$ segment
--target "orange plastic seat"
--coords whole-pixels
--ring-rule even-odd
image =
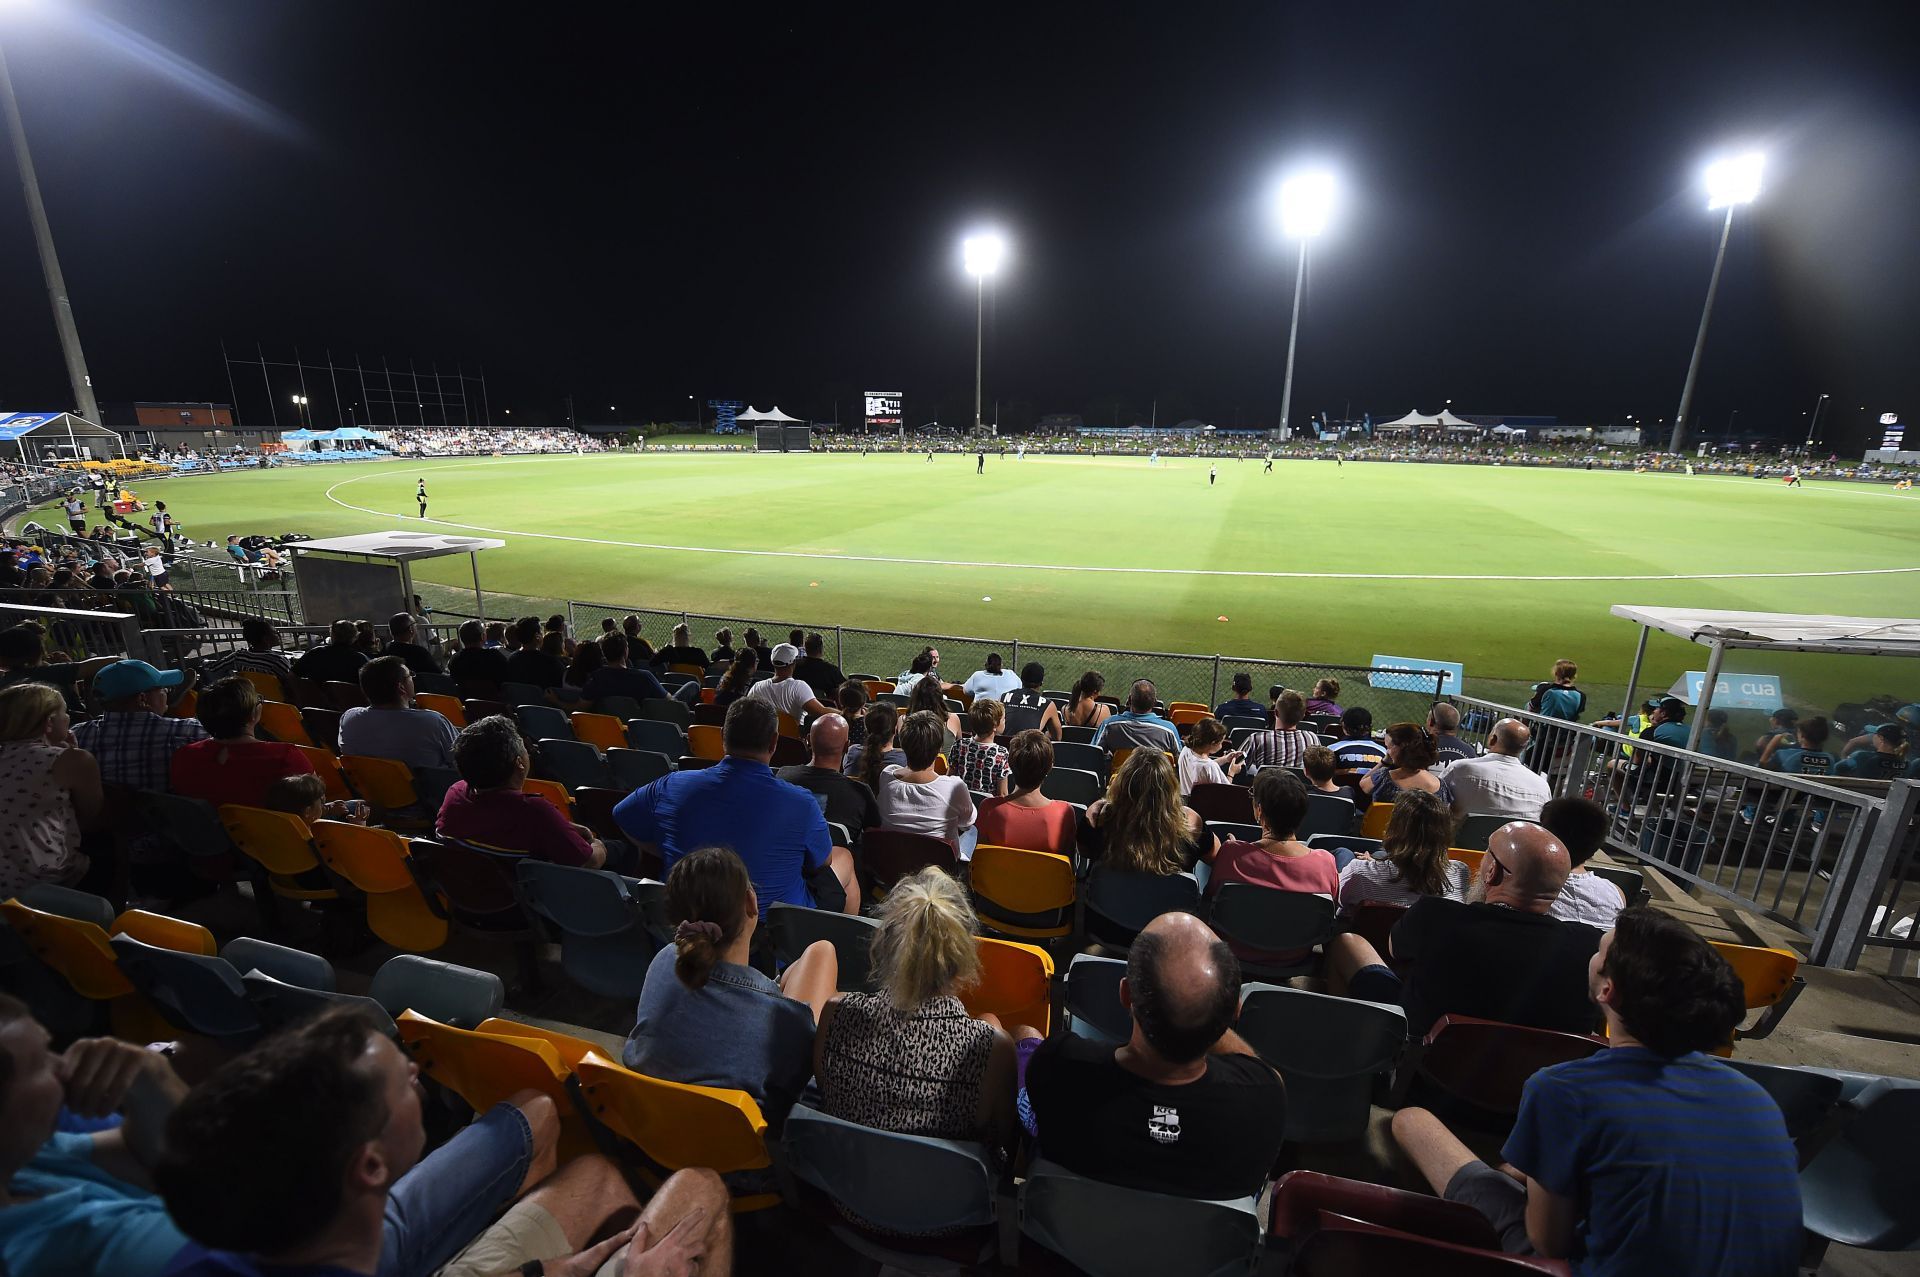
[[[616,716],[586,712],[576,712],[571,715],[571,722],[576,739],[587,743],[604,752],[609,749],[630,747],[624,723]]]
[[[138,909],[128,909],[116,917],[110,934],[123,934],[149,945],[202,956],[217,956],[218,948],[213,934],[206,927],[182,919]]]
[[[348,784],[337,758],[329,748],[318,746],[298,746],[326,787],[326,796],[329,801],[344,801],[354,797],[352,789]]]
[[[1211,712],[1208,706],[1198,702],[1180,701],[1172,701],[1167,704],[1169,714],[1176,714],[1182,711],[1197,711],[1203,716],[1210,716]],[[1176,717],[1171,720],[1177,723],[1182,721]]]
[[[1740,945],[1729,942],[1709,941],[1729,963],[1742,982],[1746,1006],[1749,1011],[1764,1009],[1765,1013],[1748,1029],[1736,1030],[1735,1038],[1761,1038],[1769,1035],[1805,986],[1805,980],[1797,974],[1799,959],[1792,952],[1781,949]]]
[[[64,978],[75,991],[85,998],[102,1002],[134,994],[133,987],[119,968],[106,931],[93,923],[31,908],[15,898],[0,902],[0,916],[20,936],[34,956]]]
[[[434,911],[409,868],[407,842],[393,831],[324,819],[311,826],[312,837],[320,857],[333,872],[365,894],[368,925],[376,936],[397,948],[413,952],[429,952],[445,945],[448,935],[448,921]]]
[[[970,1014],[993,1013],[1006,1026],[1027,1024],[1045,1036],[1050,1032],[1051,1004],[1050,994],[1054,963],[1045,950],[1025,943],[981,937],[975,940],[983,967],[980,981],[974,987],[960,991],[961,1000]]]
[[[458,696],[440,693],[417,693],[414,698],[416,708],[432,710],[447,718],[455,728],[463,728],[468,725],[464,707],[461,700]]]
[[[1463,848],[1450,848],[1448,852],[1449,859],[1460,862],[1468,868],[1470,877],[1478,877],[1481,863],[1487,853],[1483,850],[1478,850]]]
[[[1362,819],[1361,826],[1358,836],[1373,839],[1383,838],[1392,814],[1393,804],[1389,801],[1375,801],[1367,809]]]
[[[1072,861],[1066,856],[984,843],[976,848],[970,866],[970,881],[982,924],[995,932],[1034,939],[1058,938],[1072,933],[1076,883]],[[1047,915],[1058,915],[1058,922],[1043,921]]]
[[[677,663],[669,666],[669,671],[690,676],[696,679],[704,678],[707,669],[701,665],[693,663]]]
[[[278,676],[265,671],[253,670],[239,670],[238,674],[252,684],[264,702],[269,701],[279,701],[287,694],[286,689]]]
[[[558,1150],[562,1163],[593,1148],[566,1087],[571,1071],[550,1042],[535,1036],[511,1036],[460,1029],[407,1010],[394,1018],[399,1034],[422,1074],[455,1093],[477,1113],[483,1113],[522,1090],[533,1090],[553,1100],[563,1125]]]
[[[259,726],[277,741],[310,748],[316,744],[311,737],[302,719],[300,709],[296,706],[276,700],[263,700],[260,707],[261,715]]]
[[[950,774],[949,769],[949,764],[945,754],[941,753],[936,755],[934,762],[934,770],[937,775],[944,776]]]
[[[893,693],[895,685],[892,681],[884,680],[865,680],[864,685],[870,697],[875,697],[884,693]]]
[[[297,878],[322,866],[309,829],[299,815],[230,804],[220,807],[220,820],[238,849],[268,870],[270,887],[275,894],[295,900],[337,899],[337,891],[303,885]]]
[[[723,728],[697,723],[688,728],[688,749],[693,756],[717,761],[725,757],[723,738]]]
[[[721,1173],[767,1168],[771,1163],[765,1140],[767,1125],[758,1105],[747,1092],[681,1084],[645,1076],[627,1069],[596,1052],[590,1052],[575,1068],[585,1103],[594,1120],[639,1149],[651,1162],[671,1172],[690,1167],[705,1167]],[[779,1195],[768,1193],[734,1198],[732,1208],[735,1214],[778,1205]],[[637,1171],[657,1187],[659,1180],[650,1167],[640,1166]]]
[[[1126,761],[1132,754],[1134,747],[1119,747],[1110,750],[1111,760],[1109,775],[1117,775]]]
[[[549,1044],[562,1062],[570,1069],[575,1068],[587,1054],[597,1049],[593,1043],[577,1037],[519,1022],[498,1017],[492,1017],[476,1025],[476,1032],[511,1038],[536,1038]]]
[[[802,739],[802,734],[798,720],[784,712],[777,713],[778,735],[797,740]]]
[[[197,691],[189,690],[176,702],[168,709],[168,717],[184,719],[195,717],[197,705]]]
[[[356,755],[345,755],[340,758],[340,765],[356,790],[377,808],[388,811],[411,807],[418,802],[410,767],[396,760]]]
[[[549,801],[568,819],[572,819],[571,799],[565,786],[557,781],[533,778],[527,778],[522,786],[525,792],[535,794]]]
[[[1211,712],[1203,707],[1179,707],[1170,709],[1170,721],[1178,728],[1183,728],[1211,716]]]

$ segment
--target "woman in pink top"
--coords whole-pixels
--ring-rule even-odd
[[[993,798],[981,804],[978,813],[979,842],[992,846],[1005,846],[1071,856],[1076,845],[1077,821],[1073,805],[1065,801],[1047,799],[1039,788],[1052,768],[1055,754],[1051,742],[1043,731],[1031,729],[1014,735],[1007,749],[1013,789],[1007,797]]]
[[[1292,772],[1270,769],[1255,775],[1251,796],[1255,815],[1265,833],[1258,842],[1227,841],[1214,857],[1209,894],[1229,883],[1242,883],[1265,888],[1335,897],[1340,879],[1333,856],[1327,850],[1310,848],[1294,836],[1308,808],[1304,784]],[[1306,951],[1280,953],[1252,950],[1235,943],[1232,948],[1243,960],[1273,965],[1290,965],[1305,959]]]

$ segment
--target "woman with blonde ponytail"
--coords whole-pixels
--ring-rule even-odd
[[[676,862],[667,879],[667,910],[676,927],[673,944],[657,953],[646,974],[634,1027],[622,1052],[626,1066],[647,1075],[681,1083],[744,1090],[754,1097],[773,1122],[781,1120],[805,1087],[812,1071],[812,1046],[816,1021],[838,983],[837,955],[829,941],[817,941],[786,969],[777,983],[747,964],[759,913],[758,901],[743,861],[730,849],[713,847],[693,851]]]

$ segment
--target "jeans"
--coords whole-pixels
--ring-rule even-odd
[[[532,1158],[532,1133],[524,1114],[504,1102],[473,1122],[398,1180],[385,1207],[384,1240],[377,1277],[430,1277],[476,1238],[515,1198]]]

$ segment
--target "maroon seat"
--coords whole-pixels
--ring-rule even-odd
[[[462,702],[465,719],[470,724],[477,721],[481,718],[493,716],[503,716],[511,720],[515,719],[514,708],[503,701],[478,698],[468,698]]]
[[[1554,1065],[1585,1058],[1607,1048],[1604,1038],[1514,1025],[1470,1017],[1449,1015],[1437,1020],[1400,1070],[1396,1101],[1404,1100],[1407,1088],[1415,1078],[1484,1113],[1510,1118],[1517,1114],[1525,1082],[1538,1070]]]
[[[1304,1170],[1294,1170],[1279,1178],[1271,1198],[1270,1231],[1273,1236],[1299,1243],[1319,1227],[1319,1216],[1325,1211],[1434,1240],[1483,1249],[1499,1249],[1499,1238],[1488,1219],[1471,1206],[1420,1193]]]
[[[1194,785],[1185,804],[1210,823],[1256,824],[1250,789],[1238,785],[1204,782]]]
[[[1413,1273],[1425,1277],[1521,1277],[1528,1274],[1568,1274],[1571,1270],[1565,1261],[1506,1254],[1496,1249],[1478,1248],[1424,1237],[1322,1210],[1318,1216],[1318,1226],[1298,1247],[1291,1272],[1297,1277],[1403,1277]]]
[[[959,861],[954,848],[942,838],[876,827],[863,833],[859,850],[859,865],[862,877],[874,892],[882,895],[901,879],[929,865],[936,866],[950,873],[957,873]]]
[[[724,726],[727,707],[703,703],[693,707],[692,724],[699,725]]]
[[[1352,918],[1352,930],[1371,944],[1382,959],[1392,965],[1389,939],[1392,928],[1406,913],[1409,906],[1382,902],[1366,902],[1357,907]]]
[[[800,740],[784,736],[776,738],[770,765],[776,769],[787,766],[806,764],[810,757],[806,745]]]
[[[343,712],[348,709],[365,707],[368,703],[365,694],[358,684],[341,681],[329,681],[324,685],[329,701],[333,708]]]

